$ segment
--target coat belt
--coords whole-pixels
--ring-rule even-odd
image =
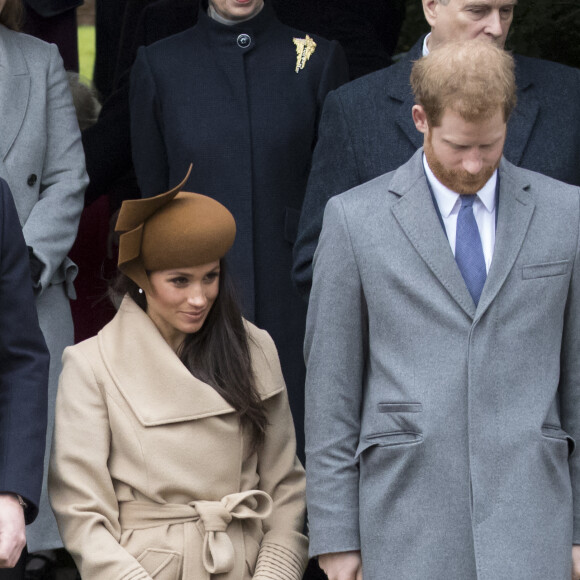
[[[184,545],[183,578],[200,578],[204,575],[228,573],[234,568],[235,554],[233,543],[228,533],[228,527],[232,520],[255,519],[265,519],[271,514],[273,503],[271,497],[265,492],[258,489],[225,495],[220,501],[193,501],[187,504],[161,504],[143,501],[123,502],[119,504],[119,521],[123,530],[135,530],[152,528],[164,525],[182,524],[184,528]],[[202,555],[203,570],[200,570],[195,557],[195,544],[199,542],[199,524],[201,524],[203,538]]]

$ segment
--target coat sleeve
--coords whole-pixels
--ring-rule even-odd
[[[50,61],[47,73],[46,118],[46,131],[47,139],[42,170],[39,199],[35,204],[23,227],[24,237],[28,246],[33,247],[34,255],[44,264],[40,279],[40,291],[48,286],[59,268],[63,268],[61,283],[65,280],[72,282],[74,275],[64,271],[66,257],[74,242],[84,202],[84,191],[88,183],[80,134],[67,79],[57,47],[50,44]],[[77,272],[70,260],[67,266]]]
[[[312,262],[321,230],[324,211],[327,201],[333,196],[343,192],[359,184],[360,180],[350,132],[339,91],[331,91],[326,98],[318,130],[318,140],[313,154],[312,165],[301,213],[296,241],[293,250],[293,280],[303,298],[308,299],[312,282]]]
[[[153,72],[150,65],[145,48],[141,47],[138,52],[136,60],[131,71],[130,90],[130,111],[131,141],[133,162],[139,186],[143,197],[154,196],[167,190],[169,172],[166,149],[161,120],[158,92]]]
[[[33,521],[37,514],[42,480],[47,418],[47,396],[49,355],[38,322],[29,268],[28,254],[21,230],[15,206],[6,182],[0,178],[0,491],[21,494],[29,505],[26,515],[27,524]]]
[[[118,503],[108,467],[108,462],[111,439],[105,395],[101,391],[90,362],[78,347],[68,347],[63,353],[63,370],[60,378],[56,404],[55,421],[48,481],[49,497],[65,547],[73,556],[83,580],[150,580],[150,577],[137,560],[120,545],[121,529],[119,522]]]
[[[311,555],[360,549],[358,517],[359,473],[356,452],[359,439],[365,356],[368,330],[366,305],[355,255],[351,243],[351,236],[340,198],[329,201],[325,214],[320,242],[314,260],[314,279],[306,323],[305,356],[307,368],[305,418],[307,482],[307,503],[309,522]]]
[[[561,369],[559,389],[560,397],[560,410],[563,429],[576,441],[577,447],[580,443],[580,358],[578,354],[580,350],[580,232],[579,232],[577,252],[573,267],[569,293],[565,313],[563,338],[562,343]],[[580,544],[580,454],[578,446],[570,458],[570,471],[572,486],[574,515],[573,544]]]
[[[265,491],[272,497],[274,504],[271,516],[264,523],[265,534],[262,541],[255,570],[254,580],[301,580],[307,561],[307,539],[303,534],[305,503],[305,481],[304,470],[296,455],[296,443],[294,427],[286,390],[266,400],[268,424],[263,445],[259,453],[258,472],[260,479],[260,489]],[[264,349],[275,381],[284,384],[278,356],[272,339],[268,336]]]

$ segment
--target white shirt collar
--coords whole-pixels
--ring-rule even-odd
[[[427,42],[431,34],[432,33],[428,33],[425,38],[423,43],[422,54],[423,57],[427,56],[429,53],[429,48],[428,50]]]
[[[423,162],[426,174],[430,184],[442,218],[448,218],[460,200],[460,195],[448,188],[439,181],[434,174],[428,164],[425,154],[423,154]],[[489,213],[492,213],[495,209],[496,192],[498,170],[496,169],[490,178],[483,187],[476,194],[478,198]]]

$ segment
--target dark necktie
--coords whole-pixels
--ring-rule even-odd
[[[461,195],[461,206],[457,220],[456,237],[455,258],[468,290],[476,306],[479,301],[486,278],[486,267],[481,240],[473,211],[473,204],[477,195]]]

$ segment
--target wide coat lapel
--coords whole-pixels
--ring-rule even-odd
[[[0,24],[0,103],[5,107],[5,111],[9,108],[11,114],[4,114],[2,120],[2,129],[0,133],[0,159],[4,160],[19,132],[24,119],[28,104],[31,80],[27,65],[18,43],[17,34]]]
[[[144,427],[197,419],[207,416],[233,412],[232,407],[209,385],[193,377],[161,335],[152,321],[141,308],[126,296],[113,320],[98,333],[99,348],[106,368],[120,392],[140,422]]]
[[[121,394],[141,424],[146,427],[192,420],[234,412],[233,408],[208,384],[194,377],[186,368],[163,338],[150,318],[131,298],[125,297],[115,318],[98,333],[98,345],[106,369]],[[267,399],[283,391],[285,387],[279,367],[278,359],[269,354],[260,339],[260,333],[265,334],[246,322],[246,329],[250,337],[249,346],[257,389],[262,399]]]
[[[456,263],[448,240],[437,215],[422,164],[423,149],[421,147],[409,161],[395,172],[389,188],[391,192],[402,198],[392,206],[392,212],[407,237],[434,275],[468,316],[473,318],[475,314],[475,306]]]
[[[476,319],[480,319],[497,295],[513,267],[526,236],[535,207],[535,203],[529,192],[530,183],[520,177],[513,174],[511,164],[502,158],[499,170],[500,186],[496,239],[493,257],[488,276],[481,295],[476,314]]]

